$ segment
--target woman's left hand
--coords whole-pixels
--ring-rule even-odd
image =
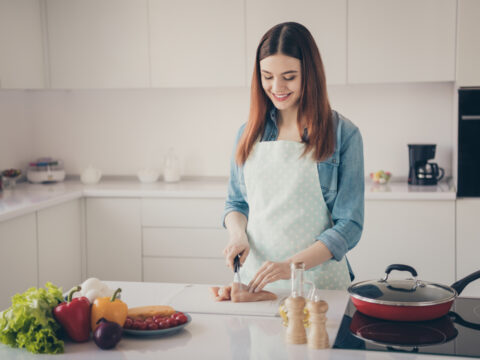
[[[262,265],[253,278],[250,282],[248,286],[250,292],[257,292],[261,290],[268,284],[275,281],[280,280],[286,280],[290,279],[291,275],[290,270],[290,262],[273,262],[267,261]]]

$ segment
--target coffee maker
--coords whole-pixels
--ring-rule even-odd
[[[427,161],[435,157],[436,144],[408,144],[409,152],[409,168],[408,183],[412,185],[436,185],[438,181],[442,179],[444,175],[444,169],[439,167],[436,163],[431,163]]]

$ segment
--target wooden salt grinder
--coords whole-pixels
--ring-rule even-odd
[[[305,329],[304,324],[304,309],[306,301],[303,297],[299,296],[297,297],[288,297],[285,301],[285,305],[287,309],[288,322],[286,334],[286,342],[290,344],[303,344],[307,343],[307,338]]]
[[[329,341],[328,334],[326,330],[326,317],[325,313],[326,313],[328,309],[328,305],[325,301],[321,300],[319,301],[308,301],[307,308],[309,312],[310,327],[308,337],[308,347],[315,349],[322,349],[329,348]]]

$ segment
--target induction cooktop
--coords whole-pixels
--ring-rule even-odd
[[[457,297],[449,313],[442,318],[429,321],[415,322],[402,322],[386,321],[367,316],[357,311],[351,300],[347,306],[333,348],[374,351],[435,354],[439,355],[480,357],[480,299]]]

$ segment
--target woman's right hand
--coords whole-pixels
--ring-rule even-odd
[[[234,262],[234,258],[240,253],[240,265],[243,265],[249,253],[250,249],[247,236],[244,231],[241,235],[235,236],[231,236],[229,242],[223,251],[223,253],[226,259],[226,264],[233,272],[234,268],[233,264]]]

